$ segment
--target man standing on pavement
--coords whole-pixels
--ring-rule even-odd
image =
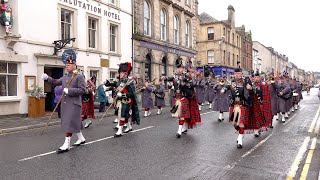
[[[104,86],[105,82],[102,82],[98,87],[98,101],[100,102],[99,111],[99,112],[103,112],[105,111],[106,101],[107,103],[107,98],[105,90]]]
[[[83,76],[77,73],[76,68],[76,53],[72,49],[68,49],[63,52],[62,57],[62,61],[65,63],[66,67],[67,74],[59,79],[54,79],[45,74],[42,75],[42,79],[48,83],[52,85],[56,85],[57,86],[62,85],[63,89],[63,93],[61,103],[61,123],[63,130],[65,133],[65,141],[63,145],[58,149],[57,154],[69,151],[70,147],[70,142],[72,134],[76,132],[78,139],[74,145],[74,146],[78,146],[85,143],[85,139],[81,133],[81,129],[83,128],[81,120],[81,107],[82,103],[81,100],[81,96],[85,93],[86,87],[85,80]]]

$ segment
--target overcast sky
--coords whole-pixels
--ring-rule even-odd
[[[227,8],[230,3],[235,9],[235,18],[236,26],[240,26],[244,24],[247,30],[251,30],[253,35],[253,40],[258,41],[268,47],[272,46],[276,51],[289,57],[289,61],[295,63],[300,68],[313,71],[320,71],[320,61],[319,57],[320,51],[320,31],[319,27],[320,21],[320,0],[237,0],[199,0],[199,14],[205,11],[206,12],[218,20],[226,20],[228,15]]]

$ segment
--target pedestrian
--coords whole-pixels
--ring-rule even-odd
[[[61,85],[60,86],[56,86],[54,90],[55,98],[54,97],[54,102],[55,106],[56,106],[60,99],[62,95],[63,91],[63,89]],[[59,103],[57,108],[56,110],[58,113],[58,117],[60,120],[61,116],[61,110],[60,108],[61,104]]]
[[[98,101],[100,102],[99,111],[100,112],[105,112],[106,102],[107,102],[107,98],[104,86],[105,82],[101,82],[101,83],[98,87]]]
[[[147,77],[146,76],[144,86],[141,91],[142,91],[142,108],[146,109],[145,110],[144,117],[150,116],[151,114],[151,113],[150,109],[154,107],[153,104],[153,100],[151,95],[153,91],[153,86],[150,82],[150,79]]]
[[[157,113],[159,116],[162,112],[162,107],[166,106],[165,105],[165,88],[166,90],[164,80],[165,77],[163,75],[161,78],[160,76],[160,80],[159,82],[155,87],[154,91],[153,91],[155,95],[155,106],[158,107],[158,111]]]
[[[67,75],[65,75],[59,79],[54,79],[50,77],[46,74],[42,74],[42,79],[46,82],[52,85],[58,86],[62,85],[64,94],[61,101],[61,122],[62,128],[65,134],[65,141],[63,145],[58,149],[57,153],[61,153],[69,151],[70,147],[70,142],[72,134],[76,132],[78,139],[74,145],[74,146],[78,146],[85,143],[86,140],[81,132],[81,130],[83,127],[81,120],[81,96],[85,93],[86,87],[85,80],[83,76],[77,73],[76,68],[76,53],[72,49],[68,49],[63,52],[62,56],[62,60],[66,66]]]

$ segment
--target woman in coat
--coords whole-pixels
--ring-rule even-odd
[[[165,105],[165,84],[163,80],[163,78],[161,78],[161,80],[154,91],[153,91],[155,95],[155,106],[158,107],[158,111],[157,114],[160,115],[162,111],[162,107],[166,106]]]

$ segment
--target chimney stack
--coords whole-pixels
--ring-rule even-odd
[[[235,27],[235,10],[233,6],[231,5],[229,5],[228,8],[228,20],[231,26],[234,27]]]

